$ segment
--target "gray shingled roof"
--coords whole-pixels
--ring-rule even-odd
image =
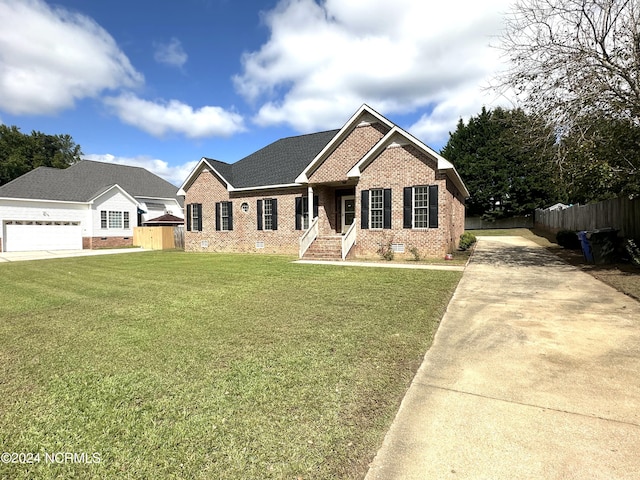
[[[272,185],[293,184],[296,178],[309,164],[316,156],[335,136],[339,130],[332,130],[322,132],[280,139],[233,164],[229,164],[211,159],[206,159],[234,188],[245,188]]]
[[[47,167],[39,167],[16,179],[0,187],[0,197],[55,200],[60,201],[88,202],[112,186],[117,184],[129,194],[135,197],[170,198],[177,198],[177,187],[143,168],[120,165],[86,160],[83,160],[65,169],[59,169]]]

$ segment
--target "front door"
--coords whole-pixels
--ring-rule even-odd
[[[341,216],[342,224],[342,234],[346,233],[349,227],[353,223],[355,216],[355,196],[342,196],[342,212]]]

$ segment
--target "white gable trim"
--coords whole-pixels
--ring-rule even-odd
[[[357,126],[364,125],[368,125],[378,122],[388,126],[390,129],[395,125],[391,122],[367,105],[363,104],[358,110],[345,124],[333,138],[309,164],[294,181],[299,184],[308,184],[310,175],[328,156]]]
[[[115,189],[119,190],[122,194],[130,200],[134,205],[138,205],[139,202],[132,196],[121,187],[117,184],[115,184],[110,187],[109,187],[94,197],[93,197],[89,203],[91,204],[95,203],[96,200],[102,196]]]
[[[395,126],[347,173],[347,178],[359,178],[366,167],[374,161],[386,148],[411,144],[420,150],[428,156],[436,160],[437,164],[437,169],[445,172],[451,179],[466,199],[470,196],[467,189],[453,164],[437,153],[425,144],[410,134],[399,127]]]
[[[258,190],[278,189],[285,188],[301,187],[304,185],[297,183],[292,183],[288,184],[280,184],[259,186],[245,187],[240,187],[238,188],[232,187],[228,190],[231,192],[242,192]]]
[[[191,172],[183,183],[178,190],[177,195],[184,196],[186,195],[186,191],[196,177],[206,168],[210,169],[213,172],[224,182],[226,187],[228,191],[233,191],[233,187],[230,182],[213,167],[205,157],[202,157],[201,159]]]

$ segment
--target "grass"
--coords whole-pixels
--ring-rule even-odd
[[[119,478],[314,479],[363,477],[431,340],[461,273],[444,271],[353,268],[292,264],[287,257],[146,252],[133,254],[0,264],[0,370],[0,443],[3,452],[40,453],[40,463],[24,464],[0,463],[0,478]],[[99,454],[100,463],[45,462],[45,453]]]

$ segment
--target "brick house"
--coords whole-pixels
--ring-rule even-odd
[[[469,194],[454,166],[423,143],[364,104],[341,129],[281,139],[233,164],[203,157],[180,188],[179,193],[185,195],[185,250],[195,252],[260,252],[294,254],[307,258],[353,258],[375,256],[381,245],[389,246],[398,254],[407,254],[415,248],[424,256],[441,256],[455,249],[464,230],[465,200]]]

